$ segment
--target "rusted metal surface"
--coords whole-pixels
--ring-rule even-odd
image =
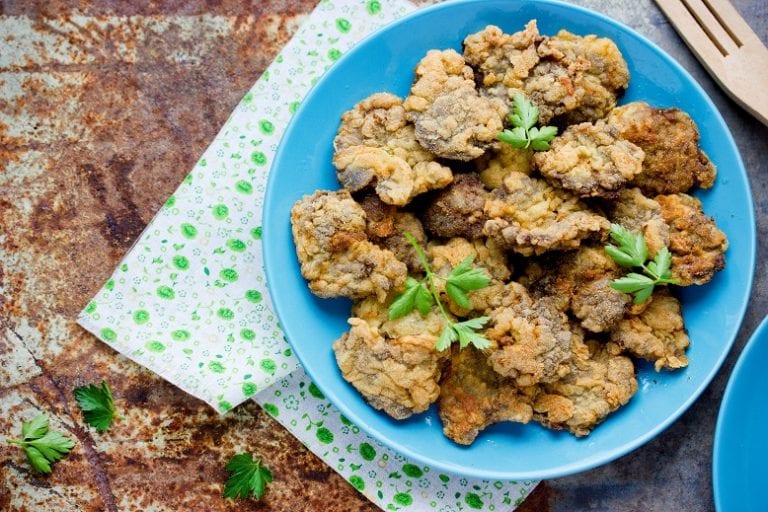
[[[242,406],[222,419],[207,406],[121,356],[76,326],[73,320],[212,139],[234,106],[293,33],[317,0],[266,1],[226,0],[95,1],[0,0],[0,437],[19,433],[21,416],[34,409],[51,413],[55,427],[78,439],[78,447],[46,478],[31,473],[20,451],[0,443],[0,511],[209,511],[236,510],[348,512],[378,510],[253,403]],[[713,425],[726,377],[739,350],[735,350],[714,385],[684,418],[646,447],[606,467],[541,485],[519,510],[523,512],[590,510],[712,510],[709,470]],[[713,97],[733,130],[749,170],[758,207],[761,261],[766,261],[768,226],[768,131],[724,98],[649,0],[584,0],[579,2],[630,24],[659,43],[690,69]],[[234,453],[247,450],[264,455],[276,476],[264,503],[223,501],[224,464]],[[107,378],[126,417],[105,434],[87,433],[71,396],[72,387]],[[748,318],[736,344],[739,349],[768,307],[768,278],[761,262]],[[768,10],[764,2],[735,1],[762,37],[768,33]]]

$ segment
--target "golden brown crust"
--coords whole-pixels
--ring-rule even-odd
[[[416,79],[404,104],[408,119],[414,122],[416,138],[425,148],[439,157],[467,161],[480,156],[496,141],[496,134],[503,129],[501,116],[506,113],[506,107],[479,95],[476,89],[472,70],[465,62],[462,56],[453,50],[430,50],[416,67]]]
[[[606,418],[609,414],[627,403],[637,391],[638,387],[633,364],[629,358],[621,355],[613,355],[597,342],[583,342],[577,334],[574,338],[573,358],[569,362],[569,372],[560,380],[543,386],[534,403],[534,419],[547,427],[555,429],[566,429],[579,437],[588,435],[595,426]]]
[[[456,174],[453,183],[433,196],[427,205],[422,216],[425,229],[430,235],[441,238],[464,237],[468,239],[477,239],[483,237],[483,228],[487,218],[483,212],[483,208],[488,194],[476,173]]]
[[[439,402],[439,413],[443,426],[443,431],[446,436],[458,444],[468,445],[473,442],[481,430],[492,424],[504,421],[526,423],[532,418],[532,394],[536,391],[532,388],[524,389],[519,388],[510,380],[503,377],[491,368],[484,353],[470,346],[462,350],[455,349],[452,354],[450,364],[444,373],[441,383]]]
[[[672,296],[666,287],[661,287],[654,291],[649,304],[645,310],[638,315],[629,315],[620,321],[611,331],[611,339],[621,350],[625,350],[637,357],[655,362],[656,371],[663,369],[677,369],[689,365],[685,352],[690,344],[690,340],[686,332],[680,302]]]
[[[380,326],[355,317],[348,319],[352,329],[335,342],[333,346],[337,362],[344,378],[354,386],[374,408],[382,410],[396,419],[403,419],[426,410],[438,397],[442,362],[448,354],[435,351],[435,344],[444,321],[436,312],[424,319],[417,311],[396,321],[385,322]]]
[[[652,107],[643,102],[634,102],[614,109],[607,118],[607,122],[617,127],[621,137],[632,142],[642,148],[646,154],[642,172],[635,177],[633,181],[646,195],[667,194],[686,192],[695,186],[708,189],[713,185],[716,175],[716,169],[699,146],[699,133],[695,124],[688,114],[676,108],[661,109]]]
[[[685,286],[693,284],[701,285],[710,281],[716,272],[722,270],[726,264],[724,254],[728,247],[727,237],[716,225],[713,218],[705,216],[700,200],[686,194],[657,195],[655,199],[660,205],[662,217],[669,226],[670,248],[672,255],[671,271],[674,277],[680,280],[680,285]]]
[[[433,241],[428,244],[426,252],[433,272],[444,277],[467,257],[473,257],[473,266],[485,269],[493,280],[500,282],[510,278],[511,273],[505,252],[491,239],[480,239],[471,241],[457,236],[443,243]]]
[[[603,217],[591,211],[574,195],[566,191],[556,189],[541,179],[532,178],[522,173],[512,172],[505,177],[503,186],[495,190],[486,202],[485,211],[489,218],[485,225],[485,233],[498,242],[501,246],[526,256],[543,253],[548,251],[574,249],[578,247],[582,240],[590,238],[602,239],[609,229],[609,222]]]
[[[569,126],[562,134],[553,139],[550,150],[534,153],[534,162],[543,176],[554,181],[561,187],[572,192],[581,197],[593,197],[614,198],[623,187],[636,175],[641,172],[641,166],[644,156],[643,151],[632,143],[619,138],[616,129],[602,121],[598,121],[594,124],[587,122]]]
[[[418,163],[434,160],[434,156],[427,151],[416,141],[413,125],[407,121],[402,99],[392,94],[386,93],[375,93],[356,104],[353,108],[342,115],[341,124],[333,143],[335,153],[357,146],[365,146],[385,149],[388,153],[405,161],[408,165],[412,166]]]
[[[476,160],[478,173],[483,184],[490,190],[497,188],[501,186],[506,175],[513,171],[531,175],[532,169],[533,150],[529,149],[517,149],[508,144],[503,143],[489,151],[484,156]]]
[[[399,97],[386,93],[376,93],[361,101],[351,110],[343,114],[341,124],[334,142],[334,163],[340,183],[351,192],[357,192],[372,186],[384,203],[401,206],[407,204],[413,197],[426,191],[443,187],[452,181],[451,170],[434,161],[434,156],[427,151],[416,141],[414,127],[406,119],[403,103]]]
[[[547,124],[554,120],[564,124],[572,124],[588,121],[595,121],[604,117],[615,107],[617,98],[628,85],[629,74],[626,62],[613,41],[593,35],[581,37],[562,30],[555,36],[546,39],[536,48],[541,60],[525,81],[524,92],[529,99],[540,108],[540,124]]]
[[[547,299],[532,301],[523,297],[519,303],[491,311],[489,326],[486,330],[486,336],[498,346],[491,351],[488,359],[496,372],[512,379],[520,386],[531,386],[539,383],[552,382],[563,376],[568,370],[567,362],[571,355],[571,334],[566,316],[562,313]]]
[[[402,206],[407,204],[416,196],[430,190],[442,188],[452,182],[453,177],[450,169],[434,161],[419,162],[411,166],[401,158],[390,154],[385,149],[367,146],[354,146],[335,153],[334,164],[338,170],[337,176],[344,187],[351,191],[359,191],[371,186],[375,186],[375,190],[383,202],[393,205]]]
[[[615,201],[606,204],[606,211],[611,222],[619,224],[623,226],[634,233],[642,234],[645,238],[650,256],[654,257],[658,250],[669,245],[669,228],[661,214],[661,208],[658,202],[643,195],[639,188],[629,188],[621,191]]]
[[[540,61],[536,48],[537,43],[542,40],[537,28],[536,20],[530,20],[524,30],[510,35],[504,34],[498,26],[490,25],[480,31],[465,38],[463,55],[466,61],[475,71],[478,76],[478,82],[485,90],[500,86],[506,88],[521,89],[532,68]]]
[[[626,63],[612,40],[591,35],[580,37],[563,30],[553,37],[540,37],[534,19],[522,31],[509,35],[492,25],[465,38],[463,55],[479,76],[478,82],[482,94],[508,104],[516,94],[525,94],[540,110],[539,120],[543,125],[553,121],[570,124],[601,119],[615,106],[617,98],[628,85],[629,75]]]
[[[366,234],[372,239],[376,239],[385,238],[391,236],[395,233],[395,219],[398,213],[396,206],[385,204],[374,192],[368,192],[357,200],[365,213],[366,229]]]
[[[612,281],[621,276],[623,272],[605,252],[602,247],[581,246],[578,250],[551,257],[545,261],[530,264],[526,270],[525,282],[529,287],[534,297],[547,297],[556,303],[561,311],[570,311],[583,328],[595,333],[608,331],[613,325],[623,317],[631,301],[631,296],[611,288]]]
[[[406,266],[389,251],[382,249],[368,241],[365,232],[365,213],[346,190],[335,192],[319,191],[296,202],[291,211],[291,227],[302,274],[307,281],[312,292],[321,297],[339,297],[362,298],[373,295],[383,302],[389,293],[402,287],[407,273]]]

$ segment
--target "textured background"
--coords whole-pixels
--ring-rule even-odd
[[[73,320],[157,210],[195,162],[236,104],[296,29],[317,1],[182,0],[121,2],[0,0],[0,437],[18,434],[20,414],[38,409],[50,412],[55,427],[77,437],[81,447],[59,464],[49,478],[30,473],[20,451],[0,444],[0,511],[187,510],[378,511],[254,404],[243,405],[224,417],[116,353],[76,326]],[[674,56],[699,80],[718,105],[735,136],[751,178],[758,219],[759,241],[757,276],[748,315],[731,356],[709,389],[678,422],[646,446],[611,464],[583,474],[542,483],[520,511],[713,511],[710,476],[712,439],[719,404],[727,378],[747,338],[768,309],[768,245],[768,129],[749,117],[717,88],[650,0],[582,0],[575,2],[603,12],[639,30]],[[264,503],[234,503],[220,498],[226,460],[242,449],[264,454],[276,477]],[[72,387],[106,377],[126,418],[104,435],[92,436],[85,430],[71,396]],[[768,40],[768,2],[737,0],[735,4],[764,41]]]

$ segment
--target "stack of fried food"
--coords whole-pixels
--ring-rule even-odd
[[[671,275],[680,286],[703,285],[723,268],[727,240],[689,190],[712,187],[717,171],[699,145],[698,129],[687,114],[675,108],[656,108],[640,101],[617,107],[617,100],[628,86],[630,72],[617,46],[610,39],[561,32],[554,36],[541,36],[533,19],[519,32],[509,35],[493,25],[465,38],[463,52],[430,50],[418,65],[408,98],[380,92],[364,99],[342,116],[333,161],[342,190],[317,192],[296,202],[290,218],[301,270],[312,291],[320,297],[348,297],[354,300],[348,331],[333,346],[342,375],[375,407],[400,420],[421,412],[437,401],[445,435],[459,444],[471,444],[483,428],[500,421],[535,422],[583,437],[638,391],[633,358],[653,361],[657,371],[686,367],[689,342],[680,305],[669,286],[658,286],[642,304],[610,285],[631,270],[618,265],[603,249],[612,223],[645,237],[650,258],[666,247],[671,252]],[[411,278],[424,276],[424,264],[405,232],[419,243],[434,274],[445,276],[468,256],[490,277],[490,284],[469,294],[469,307],[458,305],[438,289],[449,311],[443,315],[434,304],[426,313],[415,310],[393,321],[387,309]],[[507,126],[513,98],[520,95],[538,108],[539,122],[560,128],[546,151],[512,147],[496,138]],[[447,318],[466,319],[489,317],[482,331],[490,346],[437,350],[436,344]]]

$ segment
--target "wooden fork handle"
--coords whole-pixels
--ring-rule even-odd
[[[725,0],[655,0],[658,5],[702,64],[730,97],[768,127],[768,50],[735,9]]]

